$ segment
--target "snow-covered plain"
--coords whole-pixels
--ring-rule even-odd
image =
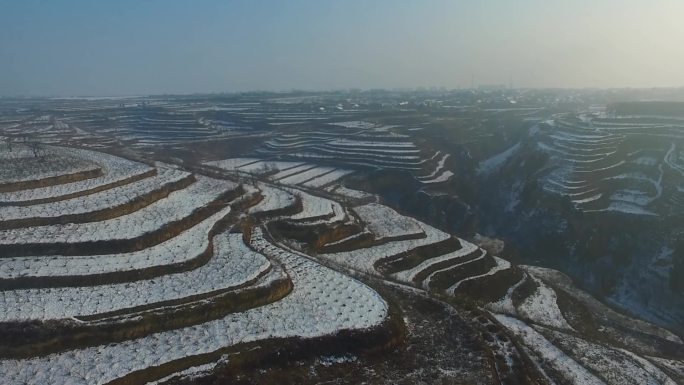
[[[342,197],[352,199],[364,199],[375,198],[372,194],[363,191],[347,188],[346,186],[338,185],[334,185],[327,188],[326,187],[326,191],[328,191]]]
[[[520,141],[502,152],[491,157],[479,163],[477,170],[478,173],[487,175],[492,173],[497,170],[501,167],[519,150],[521,146]]]

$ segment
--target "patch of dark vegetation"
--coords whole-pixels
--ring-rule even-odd
[[[539,285],[532,279],[528,275],[524,280],[521,285],[514,290],[511,295],[511,300],[515,308],[519,307],[523,303],[525,299],[534,294],[537,289]]]
[[[503,298],[509,289],[523,278],[523,273],[517,266],[512,268],[499,271],[494,274],[486,276],[476,279],[463,282],[458,288],[458,294],[467,296],[478,303],[483,304],[495,302]]]

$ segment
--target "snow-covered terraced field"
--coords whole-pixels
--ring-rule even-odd
[[[387,241],[395,239],[400,239],[408,237],[417,238],[425,236],[423,229],[418,221],[410,217],[401,215],[394,210],[386,206],[374,203],[356,207],[352,209],[375,237],[377,241]]]
[[[369,122],[357,111],[311,109],[307,95],[306,110],[285,98],[253,103],[251,94],[237,104],[224,103],[224,96],[204,101],[142,99],[125,108],[117,102],[93,103],[103,112],[60,105],[60,113],[0,122],[0,129],[17,134],[29,129],[44,141],[66,142],[71,134],[80,146],[101,146],[150,163],[146,164],[92,151],[42,146],[43,151],[67,151],[58,164],[44,167],[31,146],[15,146],[27,170],[34,169],[46,180],[22,185],[29,172],[6,174],[19,181],[0,194],[0,264],[0,348],[0,382],[10,384],[104,384],[163,383],[177,374],[190,375],[190,382],[216,370],[232,376],[232,363],[291,344],[349,347],[347,343],[362,338],[400,352],[386,360],[404,360],[425,345],[441,346],[445,342],[422,334],[431,333],[424,310],[438,306],[449,320],[434,327],[469,336],[444,338],[466,350],[468,355],[450,355],[451,351],[421,351],[431,360],[469,361],[480,354],[503,384],[511,382],[501,367],[520,372],[517,377],[548,384],[676,384],[684,381],[681,338],[673,333],[613,311],[549,269],[516,266],[496,254],[504,251],[477,234],[468,242],[382,205],[380,197],[344,186],[364,186],[365,171],[398,170],[423,192],[439,194],[459,184],[451,183],[472,158],[466,145],[460,154],[422,139],[436,130],[429,122],[419,135],[409,135],[420,122],[392,126]],[[559,115],[530,131],[531,140],[516,138],[499,153],[479,163],[479,177],[495,175],[531,146],[548,156],[550,166],[540,173],[540,187],[588,214],[609,211],[654,217],[684,203],[676,198],[684,189],[684,154],[679,143],[667,142],[684,136],[670,125]],[[383,367],[369,366],[363,352],[342,364],[384,377]],[[255,134],[246,151],[224,139]],[[392,309],[378,293],[349,275],[376,285],[392,298]],[[57,220],[45,226],[17,224],[42,218]],[[461,380],[463,373],[440,369],[440,373]],[[241,157],[212,161],[230,153]],[[242,344],[261,341],[257,350]]]
[[[254,158],[237,158],[217,161],[205,162],[205,165],[219,168],[225,171],[237,171],[253,175],[260,176],[268,174],[268,179],[279,184],[292,185],[292,186],[299,185],[310,188],[320,188],[333,183],[346,176],[354,172],[353,170],[339,169],[332,167],[318,166],[312,163],[280,161],[266,160],[262,160]]]
[[[242,241],[242,235],[222,233],[214,238],[215,253],[208,263],[194,270],[157,277],[153,279],[117,284],[88,287],[75,287],[17,290],[0,292],[0,306],[7,310],[0,315],[0,322],[23,322],[36,319],[40,320],[70,318],[111,312],[158,303],[179,300],[185,297],[201,295],[232,288],[249,283],[267,272],[271,266],[268,260],[261,255],[250,250]]]
[[[173,192],[169,196],[130,214],[100,222],[51,225],[30,227],[0,231],[0,247],[21,244],[31,244],[35,245],[60,243],[65,244],[72,244],[118,240],[129,240],[141,237],[166,225],[183,219],[199,208],[209,205],[225,194],[238,187],[230,181],[217,180],[205,177],[198,177],[196,182],[185,189]]]
[[[378,274],[374,266],[376,262],[416,248],[424,245],[428,245],[448,239],[450,236],[443,232],[425,224],[419,222],[422,232],[426,235],[423,238],[393,241],[365,248],[336,253],[321,254],[320,257],[338,264],[367,273],[374,274]]]
[[[46,201],[54,201],[104,190],[113,186],[135,180],[147,176],[151,176],[155,169],[145,164],[132,161],[104,153],[99,153],[86,150],[80,150],[79,155],[99,165],[102,169],[104,175],[97,177],[69,183],[53,185],[10,192],[0,192],[0,203],[13,205],[24,204]]]
[[[422,287],[428,290],[438,291],[443,290],[450,294],[454,294],[456,286],[470,277],[476,277],[463,273],[472,267],[476,271],[482,271],[483,266],[487,268],[486,264],[490,256],[482,250],[478,250],[474,258],[464,258],[464,260],[448,260],[452,263],[446,263],[446,267],[428,270],[428,275],[422,280]],[[448,287],[437,287],[437,281],[446,280]],[[454,279],[454,275],[461,278]],[[444,286],[443,284],[438,286]]]
[[[542,187],[549,193],[568,197],[579,210],[590,213],[612,212],[632,215],[653,216],[668,216],[682,205],[676,198],[676,187],[684,182],[684,175],[674,155],[678,140],[684,139],[683,135],[674,127],[654,122],[642,121],[634,122],[629,119],[614,118],[577,121],[566,118],[553,120],[535,133],[539,150],[549,155],[551,168],[541,180]],[[623,120],[631,121],[627,125]]]
[[[455,283],[446,290],[447,294],[448,293],[454,294],[463,283],[469,281],[480,279],[484,277],[490,276],[502,271],[506,270],[511,268],[511,263],[501,258],[494,256],[495,263],[497,264],[485,273],[473,276],[468,277]]]
[[[215,161],[206,162],[205,165],[219,168],[225,170],[234,170],[242,166],[256,163],[260,161],[260,159],[252,158],[230,158],[232,159],[227,159]]]
[[[446,182],[452,174],[444,166],[450,154],[442,154],[421,149],[406,135],[394,132],[395,126],[381,126],[370,122],[354,121],[350,126],[346,123],[331,123],[327,126],[321,126],[314,129],[299,130],[280,134],[264,143],[254,152],[262,156],[305,161],[306,162],[352,169],[394,169],[411,171],[424,183],[435,183]],[[320,181],[312,181],[304,184],[308,187],[317,188],[334,181],[323,176]]]
[[[313,179],[324,175],[334,171],[336,169],[329,167],[316,167],[287,177],[286,177],[277,181],[280,183],[290,185],[295,185],[306,182]]]
[[[603,381],[598,378],[590,371],[568,356],[561,350],[546,339],[534,329],[523,322],[511,317],[503,315],[496,315],[496,319],[504,326],[522,340],[525,345],[530,349],[533,358],[539,367],[543,363],[545,367],[547,366],[559,373],[562,378],[570,384],[605,385]]]
[[[312,164],[304,163],[299,164],[295,163],[297,166],[287,168],[271,176],[270,179],[276,181],[280,180],[287,177],[309,170],[314,169],[316,166]]]
[[[392,274],[395,279],[409,283],[413,282],[417,275],[438,264],[446,262],[457,261],[479,249],[475,244],[463,240],[459,240],[461,244],[461,248],[455,251],[436,257],[425,260],[413,268]],[[427,278],[428,287],[430,275]]]
[[[315,178],[303,183],[302,186],[312,188],[320,188],[336,181],[352,173],[352,170],[333,170],[333,171]]]
[[[139,109],[121,109],[110,112],[107,123],[100,121],[90,121],[86,119],[74,119],[75,124],[86,124],[96,132],[113,136],[117,140],[136,148],[146,148],[159,146],[185,145],[190,143],[225,139],[245,134],[247,130],[237,123],[221,121],[196,116],[197,110],[180,111],[175,108],[169,109],[164,104],[157,104],[153,110]],[[115,128],[112,127],[111,122],[115,123]]]
[[[227,207],[175,237],[146,249],[128,253],[96,255],[66,256],[62,255],[29,257],[0,258],[0,281],[35,278],[40,279],[75,276],[79,277],[98,276],[115,273],[132,272],[158,267],[175,265],[188,262],[199,257],[208,250],[210,244],[209,233],[219,221],[225,218],[231,211],[231,207]]]
[[[13,188],[12,184],[18,184],[30,182],[39,182],[44,179],[54,178],[69,175],[76,175],[86,172],[98,172],[101,166],[80,155],[77,150],[75,154],[68,150],[58,147],[42,147],[36,150],[22,146],[11,150],[6,147],[0,147],[0,187],[6,191],[10,191],[23,188]]]
[[[567,333],[539,327],[536,329],[546,336],[552,342],[579,363],[593,372],[607,384],[614,385],[629,385],[650,384],[677,385],[670,377],[655,365],[646,359],[624,349],[610,347],[600,344],[590,342]]]
[[[250,208],[248,212],[251,214],[267,213],[288,208],[296,204],[296,198],[294,194],[284,189],[271,186],[264,183],[259,183],[258,188],[263,198],[258,204]]]
[[[157,175],[124,185],[88,195],[83,197],[78,197],[60,201],[26,206],[0,206],[0,221],[10,221],[23,220],[28,221],[46,218],[55,218],[67,216],[73,216],[107,210],[113,210],[121,206],[132,203],[139,199],[144,199],[147,195],[157,191],[162,191],[169,186],[176,184],[190,177],[190,173],[172,169],[159,169]]]
[[[286,189],[289,191],[300,196],[302,201],[302,211],[290,216],[289,219],[297,221],[308,221],[322,219],[329,223],[332,223],[344,220],[346,214],[344,209],[338,202],[310,194],[300,190],[290,189]]]
[[[23,360],[0,360],[0,372],[5,373],[9,380],[8,384],[66,383],[73,384],[105,384],[132,372],[205,354],[208,362],[219,359],[222,348],[252,341],[289,337],[312,338],[334,334],[342,330],[356,330],[363,331],[380,325],[388,315],[387,303],[376,293],[360,283],[297,255],[276,247],[265,241],[258,229],[253,232],[251,244],[256,251],[276,260],[283,265],[293,281],[294,289],[288,296],[277,302],[190,327],[152,334],[142,338]],[[160,378],[173,373],[161,371],[156,375]]]

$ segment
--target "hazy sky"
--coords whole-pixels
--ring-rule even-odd
[[[455,0],[447,1],[417,0],[203,1],[88,0],[74,1],[0,0],[0,95],[121,95],[259,90],[416,87],[420,86],[469,87],[473,78],[476,84],[512,84],[527,87],[615,87],[684,86],[684,0]]]

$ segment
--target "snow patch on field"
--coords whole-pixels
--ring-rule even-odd
[[[20,145],[15,145],[11,152],[5,148],[0,153],[0,184],[8,184],[29,181],[35,181],[43,179],[82,172],[99,170],[100,166],[89,159],[84,152],[89,150],[48,146],[41,145],[37,150],[38,155],[34,154],[33,149]]]
[[[437,176],[437,174],[441,172],[445,165],[446,160],[450,157],[450,154],[443,154],[441,158],[438,162],[438,164],[434,171],[430,174],[424,177],[420,178],[421,179],[431,179]],[[436,155],[440,154],[438,152]]]
[[[388,239],[414,235],[424,233],[418,221],[410,217],[405,216],[386,206],[375,203],[364,205],[353,208],[361,220],[365,225],[375,236],[376,240]]]
[[[522,302],[517,309],[520,315],[540,324],[568,330],[573,330],[571,326],[568,324],[558,306],[557,301],[557,297],[555,291],[538,278],[532,277],[537,286],[536,291]]]
[[[279,180],[278,182],[284,184],[294,185],[306,182],[313,179],[329,173],[335,170],[334,168],[320,166],[289,176]]]
[[[485,305],[485,308],[490,311],[496,313],[504,314],[517,317],[518,313],[513,303],[512,299],[512,295],[514,291],[518,288],[528,279],[530,279],[528,275],[524,274],[522,278],[514,285],[509,288],[503,298],[496,302],[488,303],[490,304]]]
[[[576,360],[587,368],[590,369],[609,384],[614,385],[676,385],[674,381],[654,365],[646,360],[624,349],[616,349],[590,342],[566,333],[540,328],[539,331],[550,336],[552,341]]]
[[[253,158],[232,158],[230,159],[221,160],[215,161],[205,162],[204,164],[208,166],[219,168],[228,171],[232,171],[242,166],[258,162],[261,159]]]
[[[579,385],[605,385],[605,383],[595,376],[585,368],[567,355],[555,346],[535,330],[521,321],[506,315],[495,314],[494,317],[505,327],[519,338],[533,352],[536,357],[530,357],[537,362],[539,367],[549,366],[558,372],[567,381],[572,384]],[[544,365],[539,364],[543,361]]]
[[[308,187],[315,188],[319,188],[328,184],[335,182],[343,177],[349,175],[355,171],[349,170],[336,170],[329,173],[311,180],[302,184],[303,186]]]
[[[343,220],[345,216],[344,210],[339,203],[326,198],[324,198],[310,194],[300,190],[292,189],[288,189],[291,193],[300,195],[302,202],[302,211],[288,218],[297,221],[319,219],[326,219],[326,222],[332,223]]]
[[[248,210],[249,214],[264,213],[276,210],[283,209],[294,204],[295,202],[295,196],[291,193],[281,188],[276,188],[263,183],[259,183],[257,188],[261,191],[263,198],[259,203]]]
[[[519,142],[504,151],[489,158],[485,160],[480,162],[477,171],[480,174],[490,174],[497,170],[501,167],[519,150],[521,146],[521,142]]]
[[[454,176],[453,172],[449,170],[445,170],[438,176],[432,179],[422,180],[422,183],[426,184],[430,184],[446,182],[447,181],[452,177]]]

